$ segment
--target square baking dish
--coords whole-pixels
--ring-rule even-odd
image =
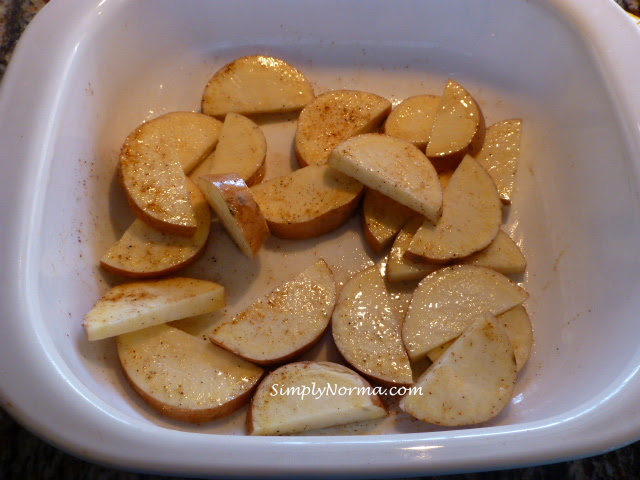
[[[640,439],[640,346],[639,203],[640,129],[640,70],[634,64],[640,42],[640,29],[612,2],[591,0],[475,1],[189,1],[53,1],[35,18],[20,41],[3,82],[0,100],[2,157],[0,234],[5,272],[1,279],[0,399],[4,408],[30,429],[61,448],[92,461],[133,470],[200,476],[319,476],[407,476],[482,470],[547,463],[600,453]],[[536,339],[528,366],[521,372],[513,400],[499,417],[475,428],[445,429],[396,418],[353,435],[348,429],[309,436],[256,438],[244,436],[244,411],[211,424],[191,426],[161,419],[135,397],[120,372],[113,342],[87,343],[81,324],[84,315],[115,279],[96,267],[101,254],[133,218],[114,178],[119,148],[129,131],[143,121],[173,110],[198,110],[203,87],[215,70],[236,57],[254,52],[284,58],[304,72],[318,92],[340,88],[366,89],[395,101],[420,93],[438,93],[449,76],[461,82],[482,105],[488,124],[511,117],[523,118],[524,133],[514,201],[505,226],[521,247],[529,263],[522,283],[532,296],[528,302]],[[228,287],[231,309],[241,307],[315,258],[327,258],[342,279],[372,261],[357,234],[357,219],[336,233],[305,242],[272,244],[254,265],[234,253],[190,267],[189,275],[211,277]],[[289,167],[293,120],[264,125],[269,143],[268,176],[274,176]],[[204,257],[212,258],[231,247],[221,234]],[[313,355],[330,357],[331,353],[316,349]]]

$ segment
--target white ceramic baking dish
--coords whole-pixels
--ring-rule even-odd
[[[636,337],[640,327],[640,188],[640,70],[637,66],[640,28],[612,2],[591,0],[491,1],[237,1],[55,1],[43,8],[20,41],[3,82],[0,103],[0,135],[2,161],[0,217],[3,273],[1,280],[0,386],[2,406],[31,430],[73,454],[105,464],[143,471],[193,475],[403,475],[483,470],[552,462],[604,452],[640,439],[640,345]],[[115,279],[96,268],[99,257],[132,218],[114,178],[118,150],[126,134],[142,121],[171,110],[197,110],[203,86],[212,73],[234,57],[249,53],[266,53],[285,58],[305,72],[319,92],[340,87],[370,90],[397,101],[414,93],[438,93],[449,76],[466,86],[483,107],[488,122],[521,116],[525,126],[515,199],[507,219],[507,229],[521,246],[530,264],[522,282],[532,296],[528,303],[535,330],[535,345],[529,364],[521,374],[513,401],[499,417],[477,428],[438,429],[400,417],[352,431],[346,429],[303,437],[255,438],[244,436],[243,410],[228,419],[197,427],[162,420],[135,397],[119,371],[112,341],[87,343],[81,325],[84,314]],[[186,273],[219,280],[228,287],[231,313],[320,255],[328,259],[341,280],[371,260],[360,238],[356,219],[337,233],[299,244],[271,241],[256,264],[243,259],[221,233],[213,240],[204,260]],[[289,169],[292,120],[262,125],[270,141],[268,176]],[[331,357],[332,352],[321,346],[310,355]]]

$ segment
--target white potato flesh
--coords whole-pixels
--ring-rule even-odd
[[[197,181],[209,204],[222,223],[225,229],[242,252],[251,259],[255,257],[269,236],[269,229],[257,203],[251,191],[241,177],[233,172],[226,174],[217,174],[200,176]]]
[[[353,371],[341,365],[328,362],[298,362],[283,366],[269,374],[260,384],[252,400],[248,418],[248,432],[252,435],[288,435],[333,426],[376,419],[386,417],[388,413],[379,398],[366,389],[371,386],[361,377]]]
[[[531,351],[533,340],[533,333],[530,318],[524,306],[519,305],[495,317],[501,324],[507,333],[513,347],[518,372],[522,369],[528,360]],[[454,339],[428,352],[427,356],[433,363],[456,341]]]
[[[517,374],[513,348],[505,330],[493,316],[486,314],[473,324],[455,342],[416,382],[415,387],[422,390],[418,392],[411,391],[400,401],[400,408],[419,420],[438,425],[449,426],[473,425],[487,421],[499,414],[509,402],[512,396]]]
[[[359,205],[359,201],[364,191],[364,185],[348,176],[326,165],[311,165],[283,176],[266,181],[252,187],[252,191],[272,234],[281,238],[300,239],[315,237],[334,230],[344,224]]]
[[[130,283],[115,286],[102,297],[87,314],[84,319],[84,328],[90,341],[98,340],[130,332],[151,326],[215,311],[225,306],[225,288],[214,282],[183,277],[165,279]]]
[[[290,359],[304,352],[317,342],[328,326],[336,302],[336,292],[333,274],[324,260],[320,260],[306,269],[293,279],[281,285],[237,315],[231,320],[217,327],[209,336],[211,341],[252,362],[264,365],[280,363]]]
[[[502,207],[495,185],[486,171],[473,157],[466,155],[456,170],[443,193],[442,208],[442,216],[436,225],[426,220],[414,236],[407,253],[411,260],[438,263],[444,263],[464,258],[487,247],[495,238],[499,231],[502,219]]]
[[[466,258],[461,263],[461,264],[483,266],[492,269],[504,274],[514,274],[523,273],[526,269],[526,260],[519,247],[504,231],[500,230],[495,238],[488,247]]]
[[[206,115],[192,112],[173,112],[159,117],[141,125],[128,136],[121,149],[119,167],[121,181],[134,214],[141,220],[153,227],[164,232],[193,237],[197,229],[197,222],[190,196],[185,174],[206,157],[217,144],[222,123]]]
[[[430,134],[429,142],[426,148],[426,156],[431,157],[444,157],[466,153],[471,147],[475,137],[482,133],[484,122],[479,106],[471,95],[460,84],[450,79],[445,87],[438,110],[435,117]]]
[[[232,112],[227,114],[221,129],[219,141],[214,151],[192,171],[191,178],[197,180],[198,176],[210,174],[237,173],[250,186],[260,182],[264,176],[267,147],[266,139],[260,127],[250,119],[242,115]]]
[[[296,155],[301,166],[323,164],[327,162],[332,149],[343,140],[355,135],[376,131],[384,120],[391,110],[391,102],[383,97],[367,92],[351,90],[338,90],[325,93],[318,96],[302,110],[299,116],[295,140]]]
[[[431,350],[458,336],[468,328],[473,322],[486,313],[498,315],[524,302],[529,297],[525,290],[505,276],[485,267],[458,265],[437,270],[423,279],[415,289],[403,325],[403,340],[412,361],[420,360]]]
[[[141,330],[121,335],[117,339],[118,355],[128,381],[147,403],[162,414],[182,421],[195,422],[209,421],[229,414],[249,401],[250,396],[263,374],[262,369],[208,342],[203,341],[180,330],[166,325],[158,325]]]
[[[522,127],[522,121],[518,118],[499,122],[487,128],[483,146],[476,156],[477,160],[488,172],[496,184],[501,201],[505,204],[510,204],[513,194],[516,170],[519,156]]]
[[[193,182],[187,180],[188,186],[197,224],[196,233],[191,237],[163,233],[155,229],[138,219],[134,221],[117,242],[105,253],[100,262],[102,268],[122,275],[136,278],[157,276],[169,273],[186,266],[196,259],[205,247],[210,230],[211,222],[210,210],[206,200],[202,193]]]
[[[402,227],[411,216],[416,214],[412,210],[381,193],[375,190],[367,189],[363,200],[364,234],[365,239],[374,252],[379,253],[389,246]]]
[[[214,116],[224,116],[228,113],[233,112],[245,115],[258,114],[291,112],[300,110],[314,98],[313,88],[302,72],[285,61],[270,56],[254,55],[239,58],[228,64],[215,73],[205,88],[202,100],[202,113]]]
[[[414,262],[406,258],[405,254],[408,249],[412,239],[418,229],[424,223],[424,217],[420,216],[414,216],[404,225],[398,234],[392,246],[387,259],[386,270],[386,277],[389,282],[397,282],[419,280],[436,270],[441,265],[431,265],[426,263]]]
[[[346,282],[342,289],[332,316],[332,333],[337,348],[350,365],[366,376],[386,384],[407,385],[412,384],[412,373],[408,356],[402,342],[401,329],[401,321],[393,309],[382,277],[377,267],[371,267],[353,276]]]
[[[407,141],[386,135],[370,133],[354,136],[340,143],[331,153],[328,164],[373,189],[378,191],[424,216],[431,222],[436,223],[442,211],[442,189],[435,169],[431,163],[419,149]]]
[[[424,94],[411,97],[404,100],[393,109],[384,123],[383,132],[391,136],[401,138],[410,142],[420,149],[424,150],[429,141],[432,127],[441,102],[441,96]]]

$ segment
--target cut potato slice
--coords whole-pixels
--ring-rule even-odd
[[[416,214],[412,210],[381,193],[375,190],[367,189],[364,197],[363,206],[364,228],[364,238],[375,253],[379,253],[388,247],[409,217]]]
[[[270,232],[277,237],[292,239],[302,239],[314,237],[333,231],[345,223],[356,209],[364,190],[364,185],[334,169],[324,165],[314,165],[294,171],[287,175],[272,179],[252,187],[252,191],[267,222]]]
[[[440,269],[424,278],[418,285],[413,294],[403,325],[403,340],[412,361],[420,360],[432,349],[458,336],[485,312],[498,315],[524,302],[529,297],[526,291],[503,275],[484,267],[459,265]]]
[[[178,420],[197,423],[208,421],[228,415],[248,402],[263,373],[261,368],[251,364],[222,349],[179,330],[165,325],[158,325],[137,331],[121,335],[117,339],[118,354],[126,377],[136,392],[153,408],[162,414]]]
[[[420,216],[414,216],[404,225],[394,241],[390,252],[387,258],[386,271],[386,277],[388,281],[393,282],[409,281],[420,280],[441,266],[422,263],[414,262],[406,258],[405,254],[410,244],[413,237],[424,221],[424,217]]]
[[[84,317],[84,328],[90,341],[102,339],[141,329],[147,327],[218,310],[226,305],[224,287],[214,282],[182,277],[131,283],[115,286],[104,295]]]
[[[430,134],[429,142],[426,148],[426,155],[433,160],[438,167],[443,166],[451,167],[467,153],[476,154],[483,142],[485,131],[484,117],[479,106],[472,96],[458,83],[450,79],[445,87],[442,97]]]
[[[430,222],[437,223],[442,210],[442,191],[438,176],[432,164],[419,149],[407,141],[386,135],[370,133],[352,137],[340,143],[330,154],[329,165],[356,179],[369,187],[382,193],[413,210],[424,215]]]
[[[188,236],[193,236],[198,228],[193,206],[191,202],[185,174],[210,153],[218,142],[221,124],[218,120],[202,114],[191,112],[174,112],[159,117],[141,125],[129,135],[122,146],[119,165],[120,178],[132,210],[138,218],[152,227],[166,233]]]
[[[313,88],[304,75],[294,67],[283,60],[267,56],[254,55],[239,58],[228,64],[215,73],[205,88],[202,100],[202,112],[208,115],[217,116],[224,116],[228,113],[233,112],[245,115],[258,114],[291,112],[300,110],[314,98]]]
[[[513,347],[518,372],[522,369],[528,360],[531,351],[533,340],[533,334],[530,319],[524,306],[518,305],[496,317],[507,333]],[[433,363],[456,341],[454,339],[428,352],[427,356]]]
[[[515,274],[524,272],[527,264],[525,258],[517,244],[504,232],[500,230],[495,238],[488,247],[464,259],[461,263],[469,265],[474,265],[487,267],[504,274]]]
[[[410,391],[400,402],[400,408],[419,420],[438,425],[449,426],[471,425],[487,421],[499,414],[509,402],[512,396],[517,376],[514,352],[506,331],[493,316],[485,314],[468,329],[418,380],[415,385],[421,392]]]
[[[175,271],[192,263],[204,250],[210,230],[211,218],[209,207],[204,196],[192,181],[187,180],[188,186],[197,224],[197,230],[193,237],[187,237],[163,233],[152,228],[140,220],[135,220],[122,236],[106,253],[101,259],[100,264],[102,268],[128,277],[137,278],[160,276]]]
[[[487,247],[495,238],[499,231],[502,219],[502,209],[495,185],[486,171],[473,157],[467,155],[453,174],[443,194],[443,215],[436,225],[425,221],[414,237],[406,253],[410,260],[437,263],[444,263],[464,258]]]
[[[230,173],[200,176],[197,181],[209,204],[220,219],[226,230],[243,253],[253,259],[269,236],[269,229],[257,203],[254,198],[252,193],[244,181],[238,174]]]
[[[350,365],[369,378],[387,385],[410,385],[413,380],[408,356],[402,342],[401,329],[401,322],[394,312],[382,277],[377,267],[370,267],[354,276],[346,282],[342,289],[332,317],[332,333],[337,348]]]
[[[476,157],[478,161],[488,172],[496,184],[501,201],[505,204],[510,204],[513,193],[517,161],[519,156],[522,121],[518,118],[499,122],[487,128],[484,144]]]
[[[355,135],[376,131],[384,120],[391,110],[391,102],[384,98],[371,93],[351,90],[336,90],[318,96],[302,110],[299,117],[295,140],[296,155],[301,166],[320,164],[325,164],[329,157],[331,150],[343,140]]]
[[[320,260],[305,270],[292,280],[282,285],[244,310],[232,320],[217,327],[209,336],[211,341],[254,363],[265,365],[281,363],[295,357],[312,347],[320,338],[328,326],[335,303],[336,293],[333,274],[324,260]]]
[[[388,116],[383,127],[383,132],[389,135],[406,140],[410,142],[423,151],[428,143],[434,121],[441,102],[441,97],[439,96],[425,94],[407,98],[395,107]]]
[[[252,435],[288,435],[338,425],[382,418],[389,414],[378,396],[369,391],[371,387],[368,382],[351,370],[341,365],[329,362],[298,362],[283,366],[269,374],[260,384],[252,400],[247,419],[248,433]]]
[[[265,175],[265,161],[267,150],[267,145],[265,137],[259,126],[247,117],[232,112],[226,115],[221,131],[219,141],[215,149],[191,174],[191,178],[195,180],[202,175],[228,173],[237,173],[249,186],[259,183]]]

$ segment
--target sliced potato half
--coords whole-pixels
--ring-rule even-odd
[[[120,179],[133,212],[139,219],[162,232],[188,236],[193,236],[197,229],[197,223],[186,180],[185,174],[206,157],[217,144],[222,123],[206,115],[192,112],[172,112],[142,124],[129,135],[122,146],[119,165]]]
[[[299,117],[295,140],[295,148],[298,160],[301,166],[320,164],[325,164],[329,157],[331,150],[343,140],[352,136],[377,130],[391,110],[391,102],[384,98],[368,92],[349,90],[338,90],[325,93],[318,96],[302,110]]]
[[[100,262],[100,267],[118,274],[134,278],[155,277],[173,272],[190,264],[201,254],[205,247],[210,230],[211,218],[209,207],[204,196],[192,181],[187,180],[188,186],[197,224],[197,230],[193,237],[187,237],[163,233],[155,229],[138,219],[134,221],[117,242],[105,253]]]
[[[228,415],[248,402],[263,373],[261,368],[251,364],[222,349],[179,330],[165,325],[158,325],[138,331],[120,335],[117,340],[118,354],[126,377],[131,385],[144,401],[161,414],[178,420],[196,423],[205,422]]]
[[[387,385],[410,385],[413,380],[409,358],[402,342],[401,321],[393,310],[383,279],[375,265],[359,273],[346,282],[342,289],[332,317],[332,333],[337,348],[350,365],[369,378]]]
[[[495,238],[488,247],[464,259],[461,263],[469,265],[474,265],[487,267],[504,274],[512,274],[523,273],[526,269],[526,260],[519,247],[504,231],[500,230]]]
[[[488,172],[496,184],[501,201],[507,205],[511,203],[520,148],[520,142],[523,122],[519,119],[512,119],[499,122],[487,128],[483,146],[476,156],[477,160]]]
[[[363,208],[364,226],[363,224],[364,237],[372,250],[376,253],[380,253],[390,245],[395,237],[409,217],[416,214],[412,210],[376,190],[368,189],[364,195]]]
[[[383,132],[391,136],[401,138],[410,142],[420,149],[424,150],[429,141],[432,128],[441,100],[441,96],[430,95],[427,94],[410,97],[404,100],[393,109],[385,121],[383,128]]]
[[[495,185],[486,171],[473,157],[467,155],[456,169],[443,193],[442,217],[436,225],[425,221],[415,235],[406,253],[410,260],[437,263],[444,263],[464,258],[487,247],[495,238],[499,231],[502,219],[502,209]]]
[[[251,305],[231,320],[217,327],[209,336],[210,340],[220,346],[254,363],[265,365],[281,363],[295,357],[312,347],[320,338],[328,326],[335,303],[336,293],[333,275],[326,262],[320,260],[302,272],[292,280],[285,283]]]
[[[407,141],[386,135],[370,133],[354,136],[340,143],[330,154],[329,165],[356,179],[369,187],[382,193],[413,210],[424,215],[431,222],[436,223],[442,211],[442,190],[436,171],[431,163],[419,149]]]
[[[269,236],[269,229],[257,203],[254,198],[252,193],[244,181],[238,174],[230,173],[199,176],[197,181],[209,204],[217,215],[228,233],[243,253],[253,259]]]
[[[328,362],[298,362],[283,366],[269,374],[260,384],[253,398],[247,419],[248,433],[252,435],[288,435],[333,426],[382,418],[389,415],[378,396],[367,390],[370,386],[367,381],[351,370],[339,364]]]
[[[265,161],[267,150],[267,143],[263,132],[257,124],[245,116],[231,112],[226,115],[221,131],[219,141],[214,151],[200,164],[191,172],[191,178],[195,180],[198,176],[210,174],[237,173],[249,186],[259,183],[265,175]]]
[[[115,286],[104,295],[84,317],[84,328],[90,341],[102,339],[130,332],[151,326],[215,311],[225,306],[225,290],[221,285],[208,281],[182,277],[131,283]]]
[[[266,181],[252,187],[253,194],[266,220],[271,234],[282,238],[301,239],[315,237],[337,229],[347,221],[358,206],[365,187],[361,183],[326,165],[312,165],[305,168],[299,169],[287,175]]]
[[[412,361],[417,361],[423,358],[429,351],[458,336],[463,332],[476,320],[486,312],[498,315],[524,302],[528,297],[527,292],[505,276],[485,267],[458,265],[437,270],[423,279],[414,292],[403,325],[403,340]]]
[[[516,380],[516,365],[513,348],[505,330],[493,316],[485,314],[473,324],[469,328],[418,380],[415,385],[421,392],[410,391],[400,402],[400,408],[419,420],[438,425],[449,426],[471,425],[487,421],[499,414],[510,401]]]
[[[245,115],[299,111],[314,98],[313,88],[304,75],[297,69],[283,60],[263,55],[254,55],[236,59],[216,72],[205,87],[202,100],[202,113],[214,116],[224,116],[231,111]]]
[[[405,254],[410,244],[413,237],[424,221],[424,217],[420,216],[414,216],[404,225],[394,241],[387,259],[386,270],[386,277],[389,282],[395,282],[419,280],[423,278],[441,266],[436,264],[430,264],[419,262],[414,262],[406,258]]]
[[[484,141],[485,127],[484,117],[477,102],[460,84],[450,79],[445,87],[440,104],[433,123],[426,151],[426,155],[431,158],[438,167],[451,167],[467,153],[476,154]]]

